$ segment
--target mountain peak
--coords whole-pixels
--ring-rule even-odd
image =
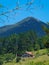
[[[2,28],[0,28],[0,37],[4,37],[9,36],[12,34],[16,33],[17,34],[26,32],[31,30],[35,32],[36,32],[37,36],[40,37],[45,35],[46,34],[44,30],[42,29],[42,25],[47,26],[45,27],[49,27],[48,25],[37,19],[33,17],[28,17],[19,22],[13,25],[6,26]]]
[[[36,21],[37,22],[42,22],[40,20],[33,17],[28,17],[24,19],[20,22],[23,22],[32,20],[32,22]]]

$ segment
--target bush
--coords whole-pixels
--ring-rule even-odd
[[[18,62],[22,59],[19,57],[18,57],[16,58],[16,62]]]
[[[0,65],[4,64],[3,63],[2,59],[1,61],[0,59]]]
[[[7,53],[5,57],[7,58],[5,58],[6,62],[9,62],[13,60],[14,58],[14,54],[10,53],[8,53],[8,55]]]
[[[3,59],[1,57],[0,59],[0,65],[4,64],[3,63]]]

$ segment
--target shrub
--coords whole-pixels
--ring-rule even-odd
[[[16,58],[16,62],[18,62],[22,59],[19,57],[18,57]]]
[[[4,64],[3,63],[3,59],[1,57],[0,59],[0,65]]]
[[[6,53],[6,59],[5,57],[6,62],[12,61],[14,59],[14,55],[12,53],[8,53],[7,55]]]

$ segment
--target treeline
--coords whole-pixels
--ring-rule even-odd
[[[21,55],[26,51],[38,50],[39,49],[48,48],[49,46],[49,34],[41,38],[38,38],[35,32],[32,31],[28,31],[28,32],[18,34],[14,34],[6,38],[4,38],[0,39],[0,54],[2,54],[11,53]]]

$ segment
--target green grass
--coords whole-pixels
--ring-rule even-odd
[[[41,56],[34,58],[25,58],[24,62],[22,59],[20,62],[16,63],[15,60],[15,59],[11,62],[5,63],[2,65],[49,65],[49,57],[46,53],[47,50],[46,49],[40,50],[39,49],[39,54],[41,54]],[[35,55],[38,51],[35,51],[37,52],[34,52]]]

